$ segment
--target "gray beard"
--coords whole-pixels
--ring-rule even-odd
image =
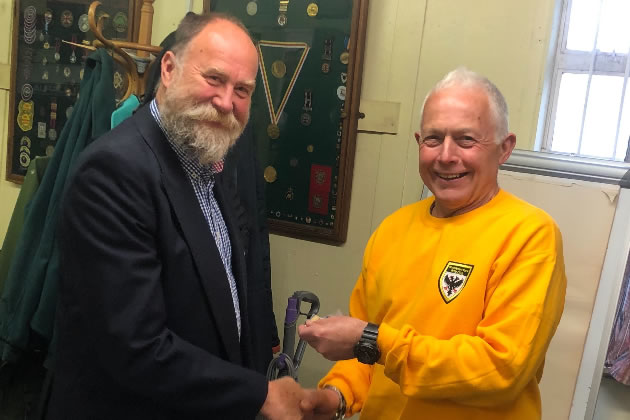
[[[203,166],[221,161],[242,133],[246,125],[238,121],[232,112],[228,114],[221,114],[211,103],[199,104],[185,96],[179,95],[175,86],[170,89],[166,89],[162,100],[159,104],[160,117],[163,125],[171,140],[181,148],[192,159],[196,160]],[[222,127],[211,127],[207,125],[210,121],[220,123]]]

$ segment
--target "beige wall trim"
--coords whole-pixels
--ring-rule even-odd
[[[10,90],[10,64],[0,64],[0,89]]]
[[[360,112],[364,114],[366,118],[359,119],[358,126],[358,131],[363,132],[397,134],[398,132],[400,109],[401,104],[398,102],[390,102],[367,100],[361,100],[360,107]]]

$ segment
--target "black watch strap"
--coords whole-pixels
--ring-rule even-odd
[[[364,329],[363,332],[361,339],[370,341],[376,344],[378,335],[379,327],[379,326],[373,323],[368,322],[368,323]]]

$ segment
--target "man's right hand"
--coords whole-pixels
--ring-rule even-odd
[[[299,404],[306,397],[306,392],[292,377],[283,377],[269,382],[267,397],[260,411],[261,415],[270,420],[280,419],[295,420],[300,420],[307,417],[303,414]]]
[[[302,400],[301,405],[302,410],[305,414],[305,419],[316,420],[328,420],[334,418],[340,404],[340,398],[338,394],[331,389],[323,388],[325,389],[320,389],[306,390],[306,397]]]

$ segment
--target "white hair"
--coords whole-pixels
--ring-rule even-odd
[[[482,89],[487,95],[491,112],[494,118],[495,128],[495,143],[501,143],[508,133],[508,107],[505,98],[495,84],[485,77],[465,67],[459,67],[447,74],[439,81],[434,86],[425,97],[422,107],[422,113],[424,113],[425,106],[428,99],[431,95],[443,89],[454,87],[466,87],[470,88],[477,87]]]

